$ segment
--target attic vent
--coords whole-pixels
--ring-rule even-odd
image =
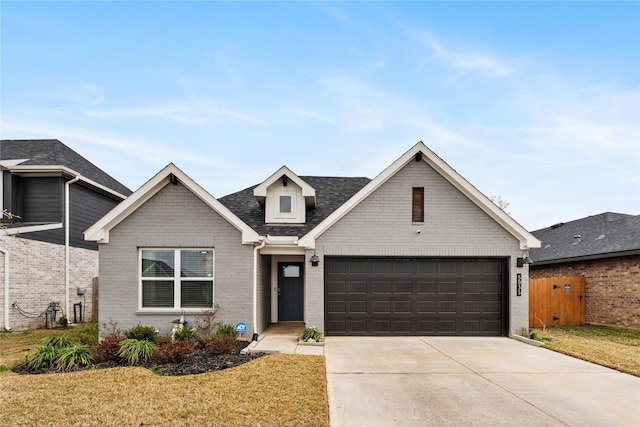
[[[550,227],[552,229],[556,229],[564,225],[564,223],[560,222],[562,223],[559,223],[555,224]]]
[[[578,234],[574,236],[574,240],[573,244],[577,244],[581,242],[581,235]]]

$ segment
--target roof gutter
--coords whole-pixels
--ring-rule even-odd
[[[258,251],[266,245],[268,236],[266,238],[262,238],[259,240],[259,244],[254,247],[253,272],[253,328],[252,341],[257,341],[258,337],[257,328],[257,297],[258,275],[257,267]]]
[[[69,292],[70,278],[70,206],[70,186],[80,180],[80,175],[77,175],[75,178],[65,183],[65,314],[68,320],[69,316],[69,310],[70,296]]]

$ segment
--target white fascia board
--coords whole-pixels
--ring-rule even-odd
[[[14,166],[9,168],[11,172],[18,173],[40,173],[45,174],[58,172],[64,175],[75,177],[80,177],[80,181],[105,192],[113,195],[121,199],[125,199],[128,197],[120,193],[97,182],[83,176],[74,170],[63,166],[47,165],[37,166],[39,165],[25,165],[23,166]]]
[[[254,189],[254,196],[263,200],[267,197],[267,191],[268,187],[285,175],[293,182],[302,189],[302,194],[306,201],[308,201],[307,205],[315,206],[316,200],[316,194],[314,189],[286,166],[282,166],[281,168],[269,177]]]
[[[109,231],[131,214],[162,189],[170,183],[170,175],[172,174],[188,189],[241,232],[243,244],[252,244],[258,241],[260,236],[227,208],[172,163],[164,168],[95,224],[85,231],[85,240],[95,241],[99,243],[109,243]]]
[[[415,161],[417,154],[421,153],[422,161],[426,162],[496,221],[511,234],[519,240],[521,250],[540,247],[541,242],[492,202],[425,145],[421,140],[377,176],[345,203],[330,215],[316,227],[300,239],[299,246],[309,249],[315,249],[315,241],[318,237],[387,181],[411,161]]]
[[[8,228],[2,231],[6,234],[9,235],[25,234],[33,232],[43,231],[63,228],[63,223],[53,223],[49,224],[43,224],[37,225]]]

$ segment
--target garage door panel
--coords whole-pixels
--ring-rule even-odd
[[[422,281],[418,282],[418,294],[424,295],[425,294],[435,294],[436,292],[436,283],[435,281],[427,282]]]
[[[396,281],[393,285],[394,294],[396,295],[403,294],[412,294],[412,282],[402,281]]]
[[[426,258],[408,259],[350,258],[327,257],[325,269],[326,335],[502,335],[506,329],[505,297],[506,282],[503,277],[506,264],[502,259],[436,259]]]
[[[365,281],[350,281],[348,284],[348,293],[351,295],[359,295],[357,294],[365,295],[367,292],[367,282]]]

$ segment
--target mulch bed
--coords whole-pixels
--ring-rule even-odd
[[[149,362],[138,365],[147,368],[159,375],[172,376],[177,376],[198,374],[222,370],[241,365],[255,359],[265,355],[264,353],[251,353],[241,354],[241,351],[250,344],[248,341],[238,341],[236,349],[233,353],[227,354],[222,354],[214,356],[207,354],[205,350],[201,348],[196,348],[192,354],[180,363],[174,363],[160,364]],[[24,363],[14,367],[13,371],[20,374],[34,374],[63,373],[94,369],[103,369],[124,366],[129,366],[125,363],[118,363],[115,361],[109,361],[75,369],[63,371],[53,369],[45,370],[35,370],[29,369]]]

